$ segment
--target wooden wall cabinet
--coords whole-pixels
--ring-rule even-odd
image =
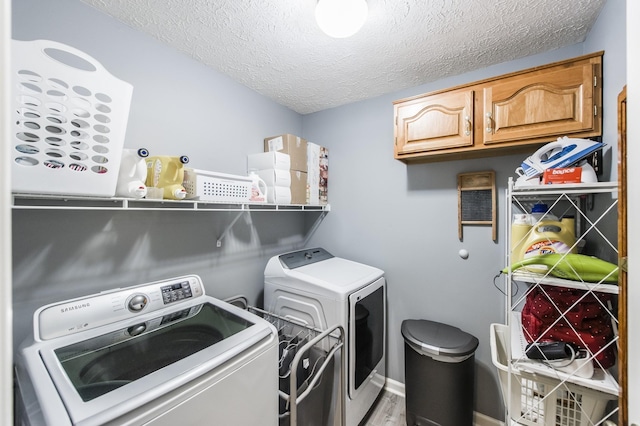
[[[421,162],[503,155],[519,152],[529,152],[543,144],[554,140],[561,136],[582,137],[601,136],[602,115],[600,111],[602,94],[601,74],[603,51],[597,53],[501,76],[449,89],[400,100],[394,102],[395,136],[395,158],[408,162]]]
[[[395,108],[396,122],[396,155],[410,155],[453,148],[472,147],[474,143],[473,134],[473,112],[474,94],[473,90],[452,90],[452,91],[435,94],[422,98],[413,99],[397,104]]]

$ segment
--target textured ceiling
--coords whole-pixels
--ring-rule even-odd
[[[348,39],[333,39],[323,34],[314,22],[315,0],[81,0],[135,28],[144,32],[231,77],[242,84],[302,114],[306,114],[431,82],[439,79],[583,41],[606,0],[368,0],[369,17],[361,31]]]

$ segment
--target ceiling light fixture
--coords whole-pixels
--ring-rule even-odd
[[[368,11],[366,0],[319,0],[315,10],[315,15],[317,23],[321,30],[331,37],[338,38],[345,38],[354,35],[363,25],[367,17]]]

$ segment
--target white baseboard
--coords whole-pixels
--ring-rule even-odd
[[[386,377],[386,381],[384,390],[402,397],[404,398],[405,396],[405,384]]]
[[[483,414],[482,413],[474,412],[474,426],[504,426],[503,422]]]
[[[474,426],[504,426],[504,423],[486,415],[474,411]],[[384,390],[393,394],[395,394],[403,398],[405,397],[405,387],[404,383],[399,382],[389,378],[387,378]]]

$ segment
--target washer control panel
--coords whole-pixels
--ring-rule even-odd
[[[45,306],[37,310],[34,315],[34,338],[38,341],[47,340],[76,333],[162,309],[170,305],[179,305],[205,296],[204,287],[200,278],[194,274],[135,286],[107,291],[97,294]]]
[[[168,285],[161,288],[162,295],[164,304],[167,304],[183,300],[184,299],[193,297],[192,289],[189,281],[184,281],[182,282]]]

